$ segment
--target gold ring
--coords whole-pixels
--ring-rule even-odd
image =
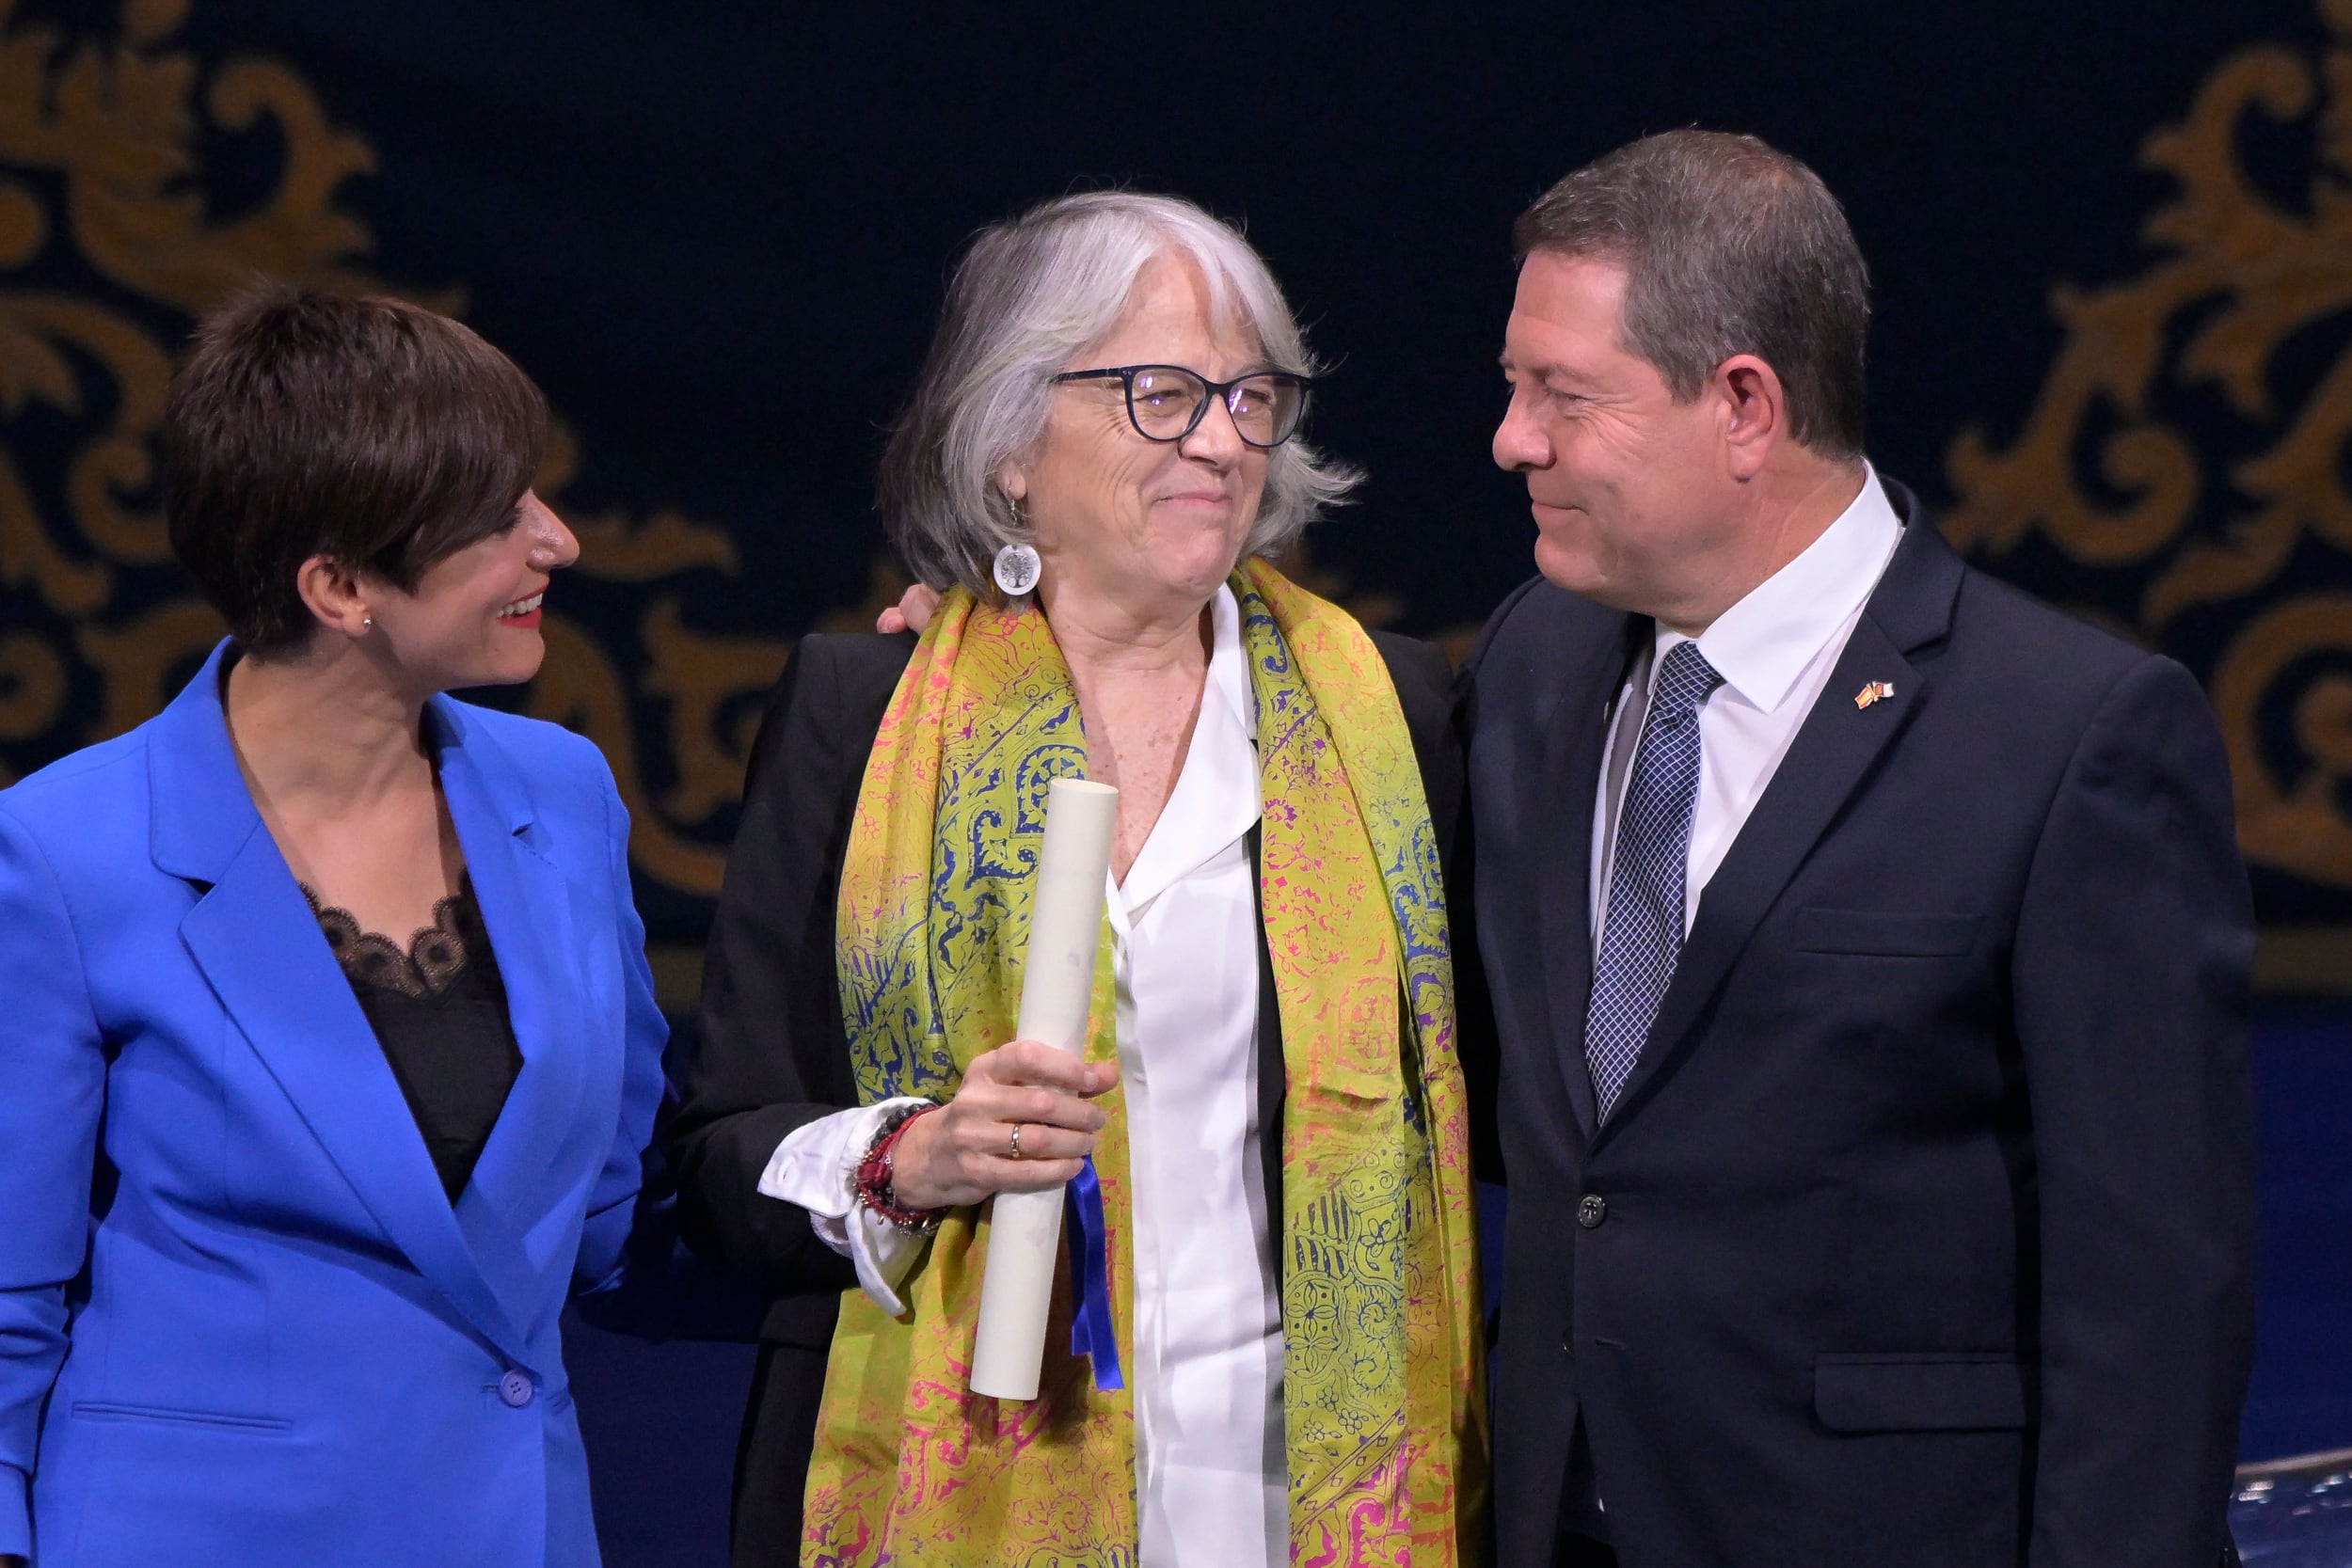
[[[1021,1124],[1012,1124],[1009,1132],[1009,1159],[1020,1162],[1024,1157],[1021,1146]]]

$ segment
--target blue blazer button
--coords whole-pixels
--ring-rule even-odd
[[[528,1375],[518,1370],[509,1370],[502,1375],[498,1386],[498,1392],[503,1402],[513,1408],[520,1408],[529,1404],[534,1397],[533,1386]]]

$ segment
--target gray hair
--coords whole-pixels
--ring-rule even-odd
[[[935,588],[959,582],[987,602],[999,601],[991,570],[1001,546],[1028,541],[1030,530],[993,479],[1001,465],[1032,449],[1044,432],[1052,404],[1052,378],[1114,327],[1148,263],[1168,253],[1188,257],[1205,279],[1214,318],[1246,326],[1270,368],[1311,375],[1319,369],[1268,267],[1236,230],[1184,198],[1104,190],[1064,197],[981,230],[954,272],[933,343],[883,451],[877,497],[887,533],[910,573]],[[1327,507],[1345,499],[1361,475],[1295,438],[1271,450],[1261,505],[1243,546],[1244,556],[1278,556]]]
[[[1518,260],[1538,251],[1607,260],[1627,269],[1623,345],[1661,372],[1678,403],[1694,399],[1718,365],[1739,354],[1752,354],[1769,362],[1784,386],[1793,438],[1827,457],[1851,458],[1862,452],[1865,412],[1865,340],[1869,310],[1867,271],[1841,207],[1814,170],[1754,136],[1679,129],[1637,140],[1568,175],[1531,205],[1514,226]]]

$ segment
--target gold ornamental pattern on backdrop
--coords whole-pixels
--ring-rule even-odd
[[[384,292],[462,315],[463,289],[407,287],[369,269],[374,235],[345,202],[345,186],[378,164],[367,137],[337,122],[303,76],[285,62],[246,55],[210,61],[181,43],[189,0],[127,0],[104,37],[24,23],[15,0],[0,0],[0,785],[76,747],[120,733],[151,716],[224,629],[172,562],[157,502],[155,439],[174,353],[194,319],[262,274],[340,292]],[[581,574],[644,588],[634,627],[590,624],[550,610],[542,626],[548,656],[521,707],[585,733],[610,759],[632,818],[635,873],[690,896],[715,896],[763,693],[781,672],[794,637],[726,635],[696,625],[696,587],[741,570],[728,532],[665,509],[645,517],[581,514],[561,499],[579,464],[579,442],[559,417],[537,486],[564,515],[582,543]],[[206,128],[233,133],[272,127],[284,150],[266,197],[222,216],[199,152]],[[874,561],[865,599],[818,617],[812,630],[865,629],[907,581],[887,557]],[[1350,605],[1368,625],[1388,625],[1401,608],[1389,598],[1345,596],[1343,583],[1294,557],[1293,577]]]
[[[2189,653],[2184,624],[2228,624],[2212,655],[2190,658],[2219,710],[2236,776],[2243,844],[2253,862],[2328,888],[2352,887],[2352,590],[2297,589],[2312,563],[2352,584],[2352,501],[2346,499],[2352,368],[2340,327],[2352,309],[2352,0],[2322,0],[2320,46],[2257,45],[2223,60],[2178,122],[2150,136],[2143,160],[2177,183],[2146,226],[2154,259],[2138,277],[2053,293],[2064,341],[2013,442],[1965,430],[1947,453],[1954,542],[1995,571],[2048,549],[2098,587],[2099,617],[2148,643]],[[156,502],[154,436],[172,354],[193,318],[259,273],[340,290],[380,290],[461,312],[462,289],[388,282],[368,266],[374,238],[346,198],[377,156],[287,63],[246,55],[207,59],[180,40],[189,0],[126,0],[104,34],[24,22],[16,0],[0,0],[0,781],[149,718],[221,627],[171,563]],[[548,615],[548,661],[522,705],[588,734],[611,758],[632,818],[639,876],[692,896],[715,894],[761,692],[789,656],[790,635],[738,636],[698,623],[698,589],[741,570],[728,533],[669,510],[580,516],[563,507],[583,542],[582,574],[644,589],[631,626]],[[283,153],[265,196],[225,212],[200,160],[203,133],[273,130]],[[2309,133],[2299,201],[2282,200],[2243,166],[2241,135],[2255,119]],[[2210,392],[2260,449],[2234,462],[2198,443],[2165,409],[2183,390]],[[2287,398],[2275,384],[2280,346],[2317,335],[2340,350],[2312,385]],[[1395,599],[1359,596],[1295,555],[1289,575],[1380,626],[1403,613]],[[866,601],[821,617],[814,629],[858,628],[903,585],[893,565],[877,560]],[[539,488],[561,505],[580,448],[560,421]],[[1458,655],[1470,627],[1442,638]]]
[[[2241,844],[2250,863],[2338,889],[2352,887],[2352,0],[2322,0],[2325,40],[2314,52],[2265,43],[2229,56],[2203,82],[2183,119],[2148,136],[2141,160],[2177,185],[2143,230],[2155,257],[2139,276],[2095,290],[2059,285],[2051,301],[2065,340],[2015,442],[1997,451],[1979,429],[1963,432],[1947,452],[1947,473],[1959,500],[1945,523],[1954,543],[1994,570],[2028,545],[2052,546],[2068,562],[2099,573],[2100,619],[2148,645],[2178,652],[2207,639],[2187,635],[2188,623],[2224,626],[2218,657],[2192,661],[2218,712],[2235,779]],[[2275,166],[2259,180],[2247,164],[2249,131],[2286,132],[2298,150],[2297,189],[2283,192]],[[2217,451],[2211,406],[2217,404],[2249,456]],[[2167,413],[2183,400],[2200,397],[2201,442]],[[2334,348],[2314,377],[2296,366],[2314,342]]]
[[[461,291],[403,288],[368,270],[372,232],[341,200],[347,182],[376,167],[369,141],[333,120],[308,83],[285,63],[248,55],[211,62],[174,43],[188,15],[187,0],[129,0],[106,38],[23,24],[14,0],[0,0],[0,785],[42,761],[144,721],[224,629],[172,562],[156,496],[156,434],[175,348],[194,319],[262,274],[335,291],[389,293],[458,314]],[[688,894],[716,894],[724,848],[701,830],[738,798],[753,722],[737,700],[767,689],[783,666],[790,643],[698,631],[690,610],[691,574],[739,569],[728,534],[675,514],[580,515],[565,510],[582,545],[582,574],[647,587],[632,647],[613,647],[588,626],[551,612],[543,625],[548,657],[523,706],[589,735],[610,758],[634,821],[632,852],[639,873]],[[230,215],[217,215],[198,150],[204,129],[241,132],[272,126],[284,150],[267,196]],[[537,488],[556,499],[577,467],[577,444],[559,419]],[[900,583],[884,569],[873,587],[877,605],[895,596]],[[64,287],[28,285],[33,275],[69,277]],[[648,785],[649,760],[665,786]]]

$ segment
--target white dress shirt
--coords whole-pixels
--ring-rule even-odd
[[[1240,644],[1238,603],[1223,588],[1212,603],[1212,653],[1197,726],[1175,787],[1124,880],[1107,890],[1117,986],[1116,1026],[1130,1147],[1135,1299],[1132,1363],[1123,1369],[1136,1404],[1141,1568],[1272,1568],[1289,1560],[1281,1319],[1263,1185],[1257,1106],[1258,922],[1247,834],[1261,814],[1254,702]],[[842,1111],[795,1131],[773,1153],[758,1190],[808,1210],[818,1237],[854,1260],[863,1289],[889,1313],[904,1311],[896,1291],[922,1243],[884,1226],[854,1202],[853,1172],[884,1107]]]
[[[1724,683],[1700,706],[1701,769],[1686,866],[1685,933],[1695,919],[1701,896],[1820,696],[1901,534],[1902,525],[1867,464],[1861,489],[1840,516],[1799,556],[1722,614],[1695,641]],[[1602,938],[1617,821],[1657,672],[1666,653],[1689,638],[1661,626],[1613,701],[1594,820],[1590,917],[1596,948]]]

